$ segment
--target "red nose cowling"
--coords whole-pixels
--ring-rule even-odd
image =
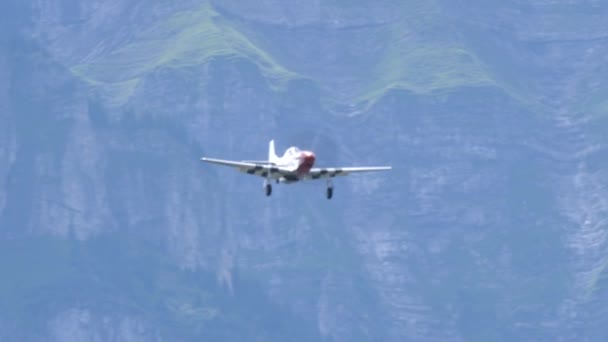
[[[307,151],[304,152],[302,152],[300,159],[300,164],[297,170],[298,175],[299,174],[304,174],[308,173],[313,166],[315,161],[315,157],[314,153]]]

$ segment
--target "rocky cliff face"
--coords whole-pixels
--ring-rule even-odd
[[[456,340],[605,339],[607,242],[606,147],[605,41],[607,8],[599,3],[572,4],[568,1],[458,3],[453,1],[401,2],[317,2],[287,5],[282,2],[194,1],[166,2],[41,0],[27,5],[8,0],[0,8],[13,16],[1,24],[0,69],[0,271],[6,281],[0,283],[0,338],[10,340],[104,341],[219,340]],[[277,186],[272,198],[264,198],[259,179],[199,164],[202,155],[235,159],[263,159],[270,138],[277,139],[279,150],[292,144],[316,150],[320,165],[392,164],[393,172],[337,179],[335,200],[323,199],[324,183]]]

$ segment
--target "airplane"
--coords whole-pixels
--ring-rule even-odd
[[[264,178],[264,187],[266,196],[272,195],[272,187],[271,182],[289,184],[305,180],[326,179],[327,183],[326,197],[330,200],[333,196],[333,189],[332,178],[339,176],[343,176],[354,173],[392,170],[391,166],[359,167],[321,168],[313,168],[316,158],[315,154],[311,151],[303,151],[294,146],[288,148],[282,157],[278,157],[275,152],[274,140],[270,140],[269,145],[268,160],[258,161],[253,160],[235,161],[208,158],[202,157],[201,161],[232,167],[240,171],[248,174],[260,176]]]

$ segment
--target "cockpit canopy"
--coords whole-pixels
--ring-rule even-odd
[[[301,152],[299,148],[294,146],[295,147],[291,147],[286,150],[285,155],[293,156],[296,155],[300,154]]]

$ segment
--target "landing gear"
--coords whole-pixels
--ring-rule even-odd
[[[265,192],[266,196],[270,196],[272,193],[272,185],[269,183],[265,182],[264,189],[265,187]]]
[[[329,178],[327,182],[327,186],[326,195],[327,199],[331,199],[333,196],[333,187],[332,183],[330,179]]]

